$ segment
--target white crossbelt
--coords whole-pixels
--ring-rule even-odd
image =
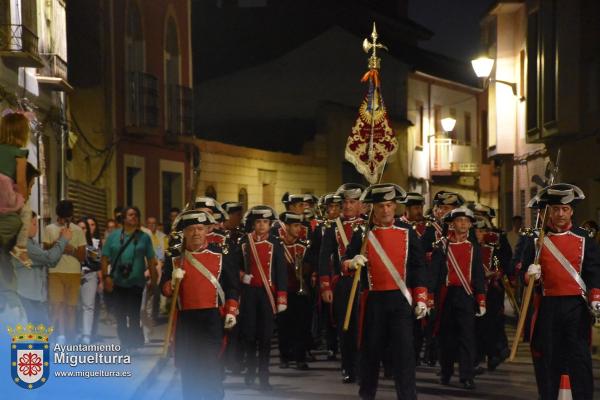
[[[377,254],[383,262],[388,271],[394,280],[397,286],[398,286],[410,305],[412,306],[413,302],[412,296],[405,283],[380,243],[372,231],[369,231],[368,238],[369,236],[369,241]]]
[[[586,285],[585,283],[577,271],[550,239],[546,236],[544,236],[544,245],[567,272],[577,283],[582,291],[584,295],[587,291]]]
[[[460,268],[458,263],[454,255],[450,246],[449,245],[447,251],[448,259],[453,267],[458,278],[467,294],[472,296],[473,294],[472,290]]]
[[[254,241],[251,234],[248,234],[248,239],[252,255],[255,260],[259,274],[266,292],[267,296],[272,308],[274,315],[276,312],[275,302],[271,291],[269,282],[267,279],[263,270],[261,262],[256,249]]]
[[[339,217],[334,221],[336,221],[336,225],[343,243],[345,248],[347,248],[349,244],[349,241],[345,232],[345,230],[342,223],[340,218]]]
[[[225,295],[223,290],[217,278],[198,260],[194,257],[190,253],[186,251],[185,254],[185,259],[197,270],[207,279],[209,280],[212,285],[216,288],[221,304],[225,304]]]

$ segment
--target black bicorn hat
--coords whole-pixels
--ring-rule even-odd
[[[291,194],[287,192],[283,195],[282,199],[282,203],[286,205],[287,205],[300,202],[315,203],[316,201],[316,197],[311,194],[306,193],[298,194]]]
[[[402,203],[406,205],[404,206],[424,205],[425,203],[425,199],[423,195],[419,193],[415,192],[408,192],[404,201]]]
[[[213,218],[218,222],[221,222],[228,219],[228,215],[224,208],[214,198],[210,197],[197,197],[194,203],[194,207],[197,209],[206,208],[211,210]]]
[[[271,221],[277,220],[277,215],[274,209],[268,206],[264,205],[258,205],[249,209],[245,214],[243,218],[243,223],[246,231],[251,231],[253,227],[255,221],[261,219],[265,219]]]
[[[279,215],[279,220],[286,224],[298,223],[302,223],[305,219],[305,215],[296,213],[288,212],[284,212]]]
[[[243,204],[240,202],[229,201],[222,204],[223,209],[229,214],[230,213],[241,211],[243,210]]]
[[[443,190],[437,192],[434,196],[433,201],[433,205],[449,205],[459,207],[461,206],[466,202],[463,196],[455,192],[451,192]]]
[[[569,205],[573,206],[575,205],[585,198],[583,191],[578,187],[574,185],[565,183],[557,183],[541,189],[539,193],[531,199],[527,206],[530,208],[541,208],[547,205]]]
[[[342,197],[334,192],[330,193],[328,193],[322,196],[319,200],[319,204],[324,206],[328,206],[332,204],[340,204],[342,201]]]
[[[469,202],[467,205],[468,208],[472,210],[475,215],[480,215],[485,216],[490,219],[496,218],[496,214],[495,209],[489,206],[476,202]]]
[[[485,216],[479,215],[475,215],[475,221],[473,224],[474,227],[478,229],[491,229],[492,227],[490,220]]]
[[[447,223],[453,222],[455,218],[462,217],[466,217],[470,219],[472,223],[475,223],[476,221],[475,217],[472,211],[466,207],[459,207],[445,214],[442,220]]]
[[[361,196],[366,188],[365,186],[357,183],[344,183],[336,190],[335,194],[340,196],[343,199],[349,199],[360,200]]]
[[[212,225],[217,223],[213,216],[208,212],[199,210],[188,210],[183,212],[177,216],[174,225],[176,231],[183,231],[186,227],[199,224],[206,225]]]
[[[401,202],[405,199],[407,194],[405,190],[398,185],[391,183],[381,183],[372,185],[365,189],[360,199],[362,201],[365,203],[378,203],[388,201],[394,201]]]

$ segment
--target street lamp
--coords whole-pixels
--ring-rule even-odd
[[[494,65],[495,60],[486,56],[483,56],[476,59],[471,60],[472,67],[477,77],[484,79],[484,86],[486,86],[490,83],[499,83],[504,84],[510,86],[514,95],[517,96],[517,87],[516,83],[502,80],[498,80],[489,78]]]
[[[442,119],[441,120],[441,124],[444,131],[445,132],[447,133],[453,131],[454,128],[457,120],[451,117],[447,117]]]

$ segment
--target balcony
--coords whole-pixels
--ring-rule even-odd
[[[448,138],[444,138],[430,137],[430,169],[432,175],[452,175],[452,139]]]
[[[140,134],[148,133],[148,128],[156,128],[158,125],[158,81],[156,77],[150,74],[141,72],[130,72],[127,74],[126,89],[126,124],[127,133]]]
[[[193,131],[193,92],[191,88],[178,85],[167,85],[167,93],[166,136],[166,141],[172,143],[177,142],[177,137],[182,136],[191,136]]]
[[[42,54],[42,59],[44,63],[44,67],[38,70],[37,80],[39,85],[50,90],[70,92],[74,89],[69,83],[67,78],[68,76],[68,69],[67,64],[58,54]]]
[[[0,56],[15,67],[24,67],[40,68],[45,65],[39,57],[38,48],[38,38],[33,32],[23,25],[9,24],[0,24]]]

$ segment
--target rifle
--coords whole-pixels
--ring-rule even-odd
[[[529,305],[535,284],[535,279],[530,278],[525,291],[525,295],[523,299],[515,336],[513,341],[509,358],[509,361],[514,361],[518,347],[523,331]],[[538,264],[544,241],[549,206],[545,204],[543,211],[539,207],[536,219],[536,226],[541,222],[539,226],[539,233],[537,241],[537,247],[534,260],[534,264]],[[558,166],[559,166],[561,150],[559,148],[557,156],[556,163],[551,170],[547,186],[552,185],[558,173]]]

